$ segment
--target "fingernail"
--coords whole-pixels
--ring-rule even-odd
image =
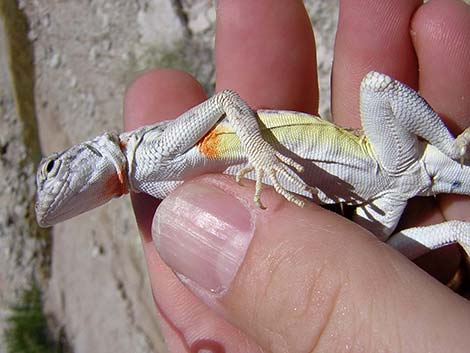
[[[230,286],[244,258],[253,235],[254,229],[251,214],[241,202],[233,196],[212,185],[200,183],[192,183],[183,185],[162,202],[154,218],[152,229],[154,243],[161,257],[172,270],[186,278],[191,280],[201,287],[217,295],[223,295]]]

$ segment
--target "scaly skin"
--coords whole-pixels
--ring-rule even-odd
[[[238,181],[243,176],[256,180],[254,203],[263,208],[260,197],[263,182],[272,186],[288,200],[302,207],[305,201],[295,194],[307,196],[319,203],[343,203],[356,206],[353,220],[370,230],[385,242],[392,234],[409,199],[418,195],[434,195],[442,192],[470,195],[470,167],[465,164],[466,147],[470,142],[469,129],[455,139],[430,106],[412,89],[383,74],[372,72],[365,76],[361,84],[361,113],[364,135],[358,136],[316,117],[296,112],[262,110],[254,113],[237,94],[231,91],[223,91],[183,114],[177,120],[158,123],[116,136],[106,134],[44,159],[39,168],[37,179],[38,188],[36,210],[39,225],[49,226],[84,212],[129,191],[142,192],[163,199],[183,181],[208,172],[220,172],[234,175]],[[457,241],[470,254],[470,222],[451,221],[439,224],[439,236],[427,237],[430,227],[418,227],[395,234],[389,242],[410,257],[415,257],[428,250]]]

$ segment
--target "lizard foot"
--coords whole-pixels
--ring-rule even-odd
[[[241,178],[246,174],[254,170],[256,174],[256,182],[254,198],[255,204],[262,209],[267,208],[262,204],[260,196],[263,184],[262,182],[265,175],[269,177],[269,182],[279,194],[286,198],[289,201],[300,207],[304,206],[305,202],[286,189],[279,180],[279,176],[280,176],[300,190],[305,190],[313,194],[316,190],[308,185],[301,179],[292,175],[290,167],[294,168],[298,173],[303,171],[303,167],[292,159],[281,154],[281,153],[268,149],[266,152],[256,156],[250,164],[246,167],[241,169],[236,175],[236,179],[237,183],[241,184]]]
[[[455,140],[455,143],[459,150],[460,162],[461,166],[462,164],[463,166],[466,155],[468,146],[470,146],[470,128],[466,128],[461,134],[459,134]]]

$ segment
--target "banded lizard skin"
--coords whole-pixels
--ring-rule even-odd
[[[222,91],[173,120],[161,122],[121,134],[107,133],[45,158],[41,161],[37,174],[36,214],[39,225],[46,227],[73,217],[130,191],[146,193],[161,200],[185,180],[208,172],[219,172],[234,175],[239,182],[243,176],[257,181],[253,200],[259,207],[263,207],[260,197],[263,183],[272,185],[278,193],[299,206],[305,205],[303,195],[320,204],[340,203],[355,206],[353,220],[371,231],[380,239],[389,243],[410,258],[414,258],[429,250],[457,242],[470,254],[470,222],[448,221],[435,225],[406,229],[391,236],[409,199],[415,196],[425,196],[447,193],[470,195],[470,166],[466,159],[466,150],[470,142],[470,128],[454,138],[439,117],[418,93],[404,84],[378,72],[370,72],[363,78],[360,89],[360,105],[363,133],[359,137],[329,122],[304,113],[289,111],[263,110],[254,111],[233,91]]]

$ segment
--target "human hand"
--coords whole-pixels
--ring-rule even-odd
[[[231,178],[222,176],[205,176],[184,184],[168,197],[159,207],[154,223],[158,252],[152,241],[151,227],[157,201],[145,195],[131,195],[142,238],[153,292],[166,342],[171,352],[196,352],[204,349],[215,352],[246,352],[373,351],[464,351],[469,346],[470,308],[468,302],[456,295],[358,226],[313,204],[301,209],[289,203],[266,186],[262,199],[269,208],[261,212],[252,203],[253,185],[247,181],[241,188]],[[335,52],[332,111],[337,123],[347,126],[359,126],[358,101],[359,83],[364,73],[372,69],[384,72],[420,90],[422,94],[443,117],[456,134],[470,123],[470,99],[461,99],[470,93],[470,67],[467,60],[470,47],[470,7],[454,0],[435,0],[418,9],[418,1],[397,1],[342,1]],[[317,110],[316,68],[314,43],[310,25],[301,1],[219,0],[216,49],[217,89],[234,88],[252,107],[297,110],[315,114]],[[207,98],[199,84],[187,74],[172,70],[155,70],[147,73],[135,81],[127,92],[125,104],[126,129],[177,116]],[[468,201],[440,197],[442,212],[428,211],[425,222],[436,222],[468,214]],[[410,20],[413,36],[410,40]]]

